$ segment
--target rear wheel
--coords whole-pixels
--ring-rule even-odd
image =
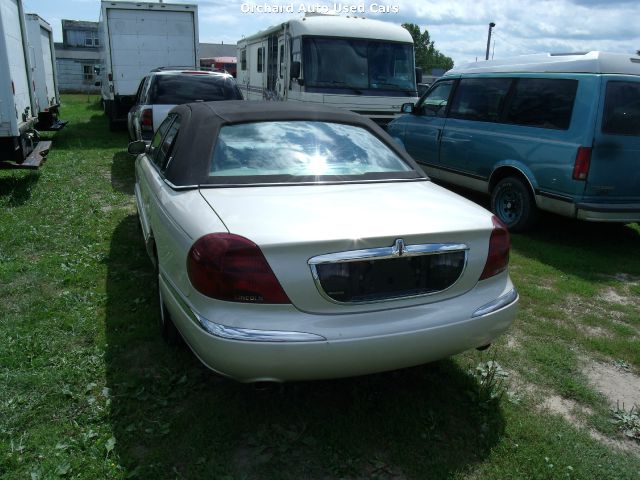
[[[172,319],[170,314],[165,304],[160,286],[160,282],[158,277],[158,289],[160,309],[159,315],[160,329],[161,335],[167,344],[172,345],[180,345],[182,338]]]
[[[537,214],[537,208],[530,190],[521,179],[513,176],[509,176],[499,181],[491,192],[491,209],[496,215],[508,228],[512,232],[521,232],[530,228],[535,221]]]
[[[154,245],[153,251],[154,269],[156,274],[159,305],[159,327],[161,335],[167,344],[172,345],[177,345],[181,343],[182,337],[174,323],[164,301],[162,290],[160,284],[160,272],[158,255]]]

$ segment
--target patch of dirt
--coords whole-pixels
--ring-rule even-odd
[[[609,400],[610,405],[614,408],[618,405],[622,408],[623,404],[627,410],[636,405],[640,406],[640,378],[631,372],[621,370],[615,366],[594,362],[588,362],[583,369],[583,374],[587,377],[592,385]]]
[[[602,292],[599,296],[599,298],[606,302],[621,305],[630,305],[634,303],[629,297],[625,295],[621,295],[615,290],[611,287],[609,287],[602,291]]]
[[[511,335],[507,335],[509,336],[506,336],[506,347],[514,350],[520,348],[521,344],[520,343],[516,337]]]
[[[581,414],[591,415],[591,410],[585,407],[580,406],[577,402],[555,395],[548,395],[539,407],[543,410],[547,410],[554,414],[560,415],[572,425],[578,428],[583,428],[584,424],[580,418]]]
[[[580,331],[589,337],[597,338],[601,338],[603,337],[608,338],[612,337],[612,333],[601,327],[584,325],[579,325],[578,327]]]
[[[518,396],[519,391],[529,396],[540,400],[536,408],[540,411],[562,416],[565,420],[577,429],[586,430],[592,438],[609,447],[628,452],[640,455],[640,445],[633,441],[625,438],[611,438],[606,436],[594,429],[588,428],[584,419],[593,413],[589,407],[580,404],[573,400],[564,398],[546,390],[538,386],[524,381],[515,371],[509,371],[509,383],[512,388],[510,390]],[[640,387],[636,386],[636,392],[640,393]]]

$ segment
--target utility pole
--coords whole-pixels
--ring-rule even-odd
[[[487,60],[489,59],[489,55],[491,38],[492,28],[494,28],[496,26],[494,22],[490,22],[492,23],[489,23],[488,35],[486,51],[486,55],[485,60]]]

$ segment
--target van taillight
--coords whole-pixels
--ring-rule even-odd
[[[576,180],[586,180],[588,175],[590,164],[592,149],[589,147],[579,147],[577,151],[573,172],[572,178]]]
[[[492,216],[493,228],[490,238],[487,258],[480,280],[484,280],[500,273],[507,269],[509,259],[510,243],[510,239],[507,227],[496,217]]]
[[[204,236],[197,240],[188,252],[187,261],[187,272],[191,283],[196,290],[209,297],[232,302],[282,304],[291,303],[260,249],[255,243],[243,237],[228,233],[213,233]]]
[[[111,81],[109,82],[113,81],[113,78],[112,73],[109,73],[108,76],[108,81]]]
[[[146,109],[142,111],[140,120],[141,130],[153,132],[153,114],[151,109]]]

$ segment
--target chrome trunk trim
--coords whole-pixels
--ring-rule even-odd
[[[411,299],[429,296],[441,293],[450,289],[463,277],[468,261],[468,245],[461,243],[441,243],[406,245],[402,239],[396,239],[392,247],[384,247],[356,250],[326,254],[313,257],[307,262],[311,270],[312,276],[318,290],[322,297],[335,304],[344,305],[370,304],[397,300]],[[345,302],[336,300],[326,293],[321,283],[317,266],[323,264],[357,262],[367,260],[378,260],[393,259],[403,257],[412,257],[443,254],[464,251],[464,264],[459,276],[450,286],[442,290],[412,295],[402,295],[372,300]]]
[[[514,288],[506,294],[484,305],[478,309],[472,314],[471,318],[474,318],[487,315],[499,310],[509,305],[514,302],[518,300],[518,294],[516,289]]]

